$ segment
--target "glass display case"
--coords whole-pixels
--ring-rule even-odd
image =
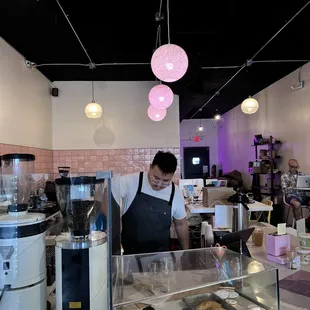
[[[144,309],[150,306],[156,309],[200,309],[279,309],[278,270],[250,258],[222,248],[205,248],[200,249],[172,252],[124,256],[113,256],[113,309]]]

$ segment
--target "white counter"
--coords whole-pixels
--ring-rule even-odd
[[[191,213],[195,213],[214,214],[215,212],[215,207],[213,208],[203,207],[202,203],[200,202],[196,202],[198,203],[194,203],[187,205]],[[251,204],[247,204],[251,212],[258,212],[267,211],[271,211],[273,210],[273,206],[269,206],[260,202],[255,201],[255,202]]]

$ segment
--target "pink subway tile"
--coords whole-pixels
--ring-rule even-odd
[[[109,160],[109,156],[107,155],[103,155],[102,158],[103,163],[104,162],[108,162]]]
[[[133,155],[133,161],[138,161],[140,157],[139,155]]]
[[[97,162],[96,161],[92,161],[91,164],[91,168],[97,168]]]
[[[122,165],[121,161],[114,161],[114,166],[117,167],[122,167]]]
[[[110,157],[111,161],[112,159],[116,161],[121,161],[122,159],[122,155],[117,154],[113,156],[113,158]]]
[[[133,149],[119,149],[109,150],[105,149],[89,150],[49,150],[15,145],[1,144],[0,142],[0,154],[11,153],[28,153],[36,155],[35,168],[35,172],[46,173],[58,173],[58,167],[63,166],[70,166],[72,172],[86,173],[91,171],[94,172],[98,170],[111,170],[118,174],[123,174],[137,172],[142,170],[147,171],[152,160],[157,151],[160,150],[169,151],[176,155],[179,164],[180,156],[180,148],[171,148],[157,149],[153,148]],[[174,179],[178,181],[180,173],[178,168]]]
[[[73,168],[78,168],[79,164],[77,161],[73,161],[70,163],[70,167]],[[85,166],[85,163],[84,164]]]
[[[97,168],[100,169],[104,168],[103,167],[103,162],[97,162],[96,165],[97,163]]]

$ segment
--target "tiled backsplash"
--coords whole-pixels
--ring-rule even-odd
[[[56,173],[59,166],[67,166],[71,167],[71,172],[94,172],[100,170],[111,170],[117,173],[124,174],[148,170],[150,164],[155,154],[160,150],[169,151],[175,155],[179,162],[180,156],[180,148],[158,149],[147,148],[149,149],[126,149],[104,150],[75,150],[67,151],[65,150],[53,151],[53,172]],[[179,169],[176,174],[177,179],[179,176]]]
[[[27,153],[35,155],[36,158],[35,163],[35,172],[38,173],[51,173],[53,168],[53,151],[51,150],[37,148],[31,147],[20,146],[0,143],[0,155],[11,153]]]
[[[100,170],[111,170],[121,174],[143,171],[147,170],[155,154],[160,150],[169,151],[175,155],[179,162],[180,158],[180,148],[156,149],[151,148],[145,149],[127,149],[105,150],[48,150],[29,147],[10,145],[0,143],[0,154],[13,153],[28,153],[36,155],[35,168],[35,173],[58,173],[58,167],[63,166],[67,166],[71,167],[71,172],[94,172]],[[178,168],[175,178],[179,178],[180,173]]]

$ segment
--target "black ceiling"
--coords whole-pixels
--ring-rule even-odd
[[[280,0],[246,0],[206,1],[196,0],[188,1],[170,0],[170,20],[171,42],[180,45],[188,53],[190,65],[187,73],[180,81],[170,84],[174,92],[180,95],[180,119],[189,118],[224,84],[237,72],[239,68],[208,70],[201,67],[241,65],[251,58],[258,50],[309,1],[303,0],[286,1]],[[156,32],[158,24],[155,20],[155,13],[159,11],[160,0],[115,1],[83,0],[59,0],[94,63],[149,63],[156,41]],[[48,63],[90,63],[55,0],[1,0],[0,5],[1,16],[0,21],[1,36],[29,60],[37,64]],[[301,66],[302,62],[288,63],[255,63],[247,67],[194,117],[212,117],[218,108],[222,114],[237,105],[248,96],[256,93]],[[309,32],[310,28],[310,4],[260,52],[253,60],[306,60],[310,58]],[[37,68],[52,81],[59,80],[112,80],[116,81],[139,80],[155,80],[149,64],[135,66],[103,66],[91,71],[88,67],[48,66]],[[162,44],[167,43],[166,18],[162,25]],[[163,0],[163,12],[166,17],[166,0]]]

